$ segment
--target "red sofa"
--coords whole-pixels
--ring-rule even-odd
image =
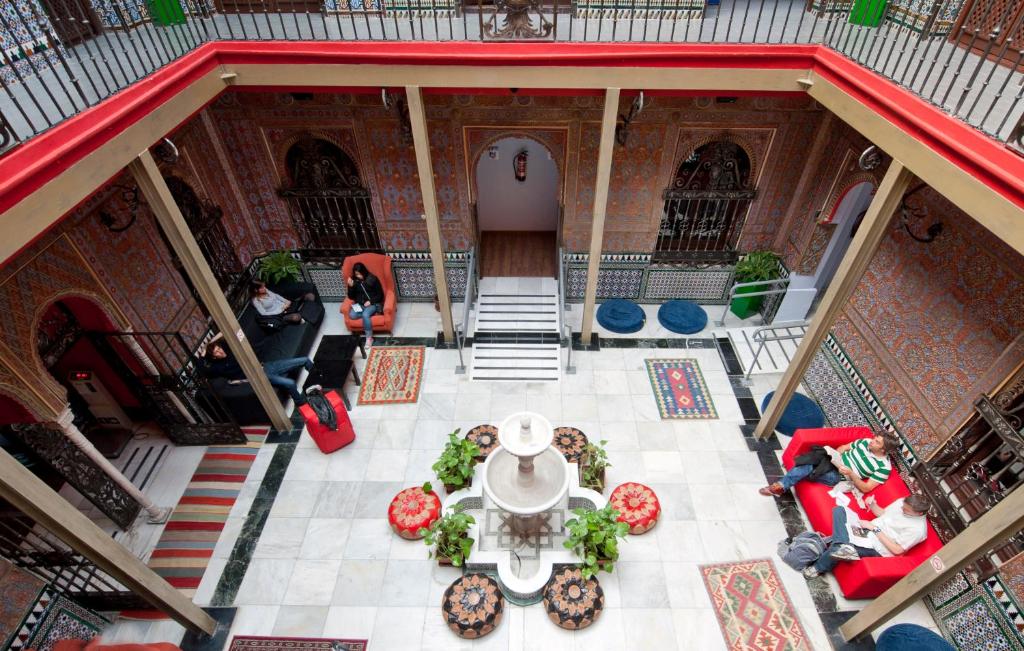
[[[853,562],[840,562],[834,569],[833,573],[845,596],[851,599],[864,599],[877,597],[941,548],[943,544],[929,522],[927,539],[909,550],[907,554],[897,557],[866,558]],[[854,440],[873,436],[873,431],[865,427],[798,429],[783,454],[782,463],[787,470],[793,467],[795,458],[807,452],[814,445],[828,445],[836,448]],[[832,535],[832,511],[836,502],[828,493],[830,487],[806,479],[794,487],[795,494],[806,512],[813,529],[826,535]],[[909,495],[910,491],[894,467],[887,481],[869,493],[875,496],[879,505],[885,507],[898,499]],[[859,508],[852,498],[849,507],[866,519],[875,517],[868,511]]]

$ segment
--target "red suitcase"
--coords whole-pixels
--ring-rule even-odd
[[[351,422],[342,400],[336,391],[329,391],[324,394],[335,410],[338,426],[337,430],[331,430],[321,424],[313,409],[308,404],[304,404],[299,407],[301,414],[306,422],[309,433],[321,451],[326,454],[348,445],[354,441],[355,435]]]

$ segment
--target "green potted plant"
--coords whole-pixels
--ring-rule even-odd
[[[302,279],[302,265],[289,251],[275,251],[261,258],[257,274],[258,278],[268,284],[275,285],[287,282],[296,282]]]
[[[475,465],[481,449],[475,443],[459,436],[460,429],[456,429],[449,435],[449,439],[437,461],[431,467],[444,485],[446,490],[449,494],[471,485]]]
[[[580,486],[603,493],[605,485],[605,469],[611,465],[607,456],[607,452],[603,446],[607,444],[607,440],[601,440],[598,444],[588,442],[584,450],[582,462],[579,466]]]
[[[565,522],[565,526],[569,533],[568,539],[563,543],[565,547],[574,551],[580,557],[580,569],[587,580],[601,570],[612,572],[615,562],[619,556],[618,539],[626,536],[630,527],[625,523],[617,521],[620,513],[609,505],[597,510],[574,509],[573,513],[576,517]]]
[[[432,548],[430,553],[431,557],[436,558],[440,565],[452,565],[461,568],[469,557],[474,540],[467,535],[471,525],[475,524],[475,519],[471,516],[462,512],[459,507],[453,506],[449,511],[436,521],[428,528],[421,528],[418,533],[424,540],[425,544]],[[430,486],[429,481],[423,488],[424,492],[429,492]]]
[[[743,283],[767,281],[779,278],[779,256],[770,251],[756,251],[748,254],[738,262],[735,269],[734,278],[734,283]],[[757,312],[761,305],[763,296],[743,297],[739,294],[758,292],[770,289],[770,285],[756,285],[736,290],[737,295],[732,301],[730,308],[733,313],[741,319],[750,317]]]

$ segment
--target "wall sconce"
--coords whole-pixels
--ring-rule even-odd
[[[127,207],[129,212],[127,220],[119,222],[115,216],[106,210],[101,210],[98,214],[98,218],[101,224],[113,233],[119,233],[124,231],[131,227],[135,222],[137,218],[140,203],[139,198],[139,189],[137,186],[115,185],[113,187],[121,191],[121,196]]]
[[[635,98],[628,113],[624,115],[620,115],[621,123],[616,125],[615,136],[616,143],[621,146],[625,146],[628,135],[628,128],[630,124],[642,111],[644,107],[644,93],[641,91],[637,98]]]
[[[514,171],[515,179],[519,182],[525,182],[527,177],[527,171],[528,151],[524,149],[517,153],[513,160]]]
[[[938,221],[933,223],[927,227],[925,236],[919,236],[912,232],[910,226],[911,217],[917,220],[928,218],[928,212],[926,208],[922,207],[915,208],[908,204],[907,200],[928,185],[924,183],[921,183],[904,195],[902,199],[899,207],[901,214],[901,222],[908,235],[918,242],[925,243],[929,243],[935,240],[943,231],[943,223]]]
[[[395,112],[396,116],[400,123],[402,137],[405,144],[412,144],[413,142],[411,123],[407,104],[404,98],[397,94],[390,93],[386,88],[381,88],[381,96],[384,107]]]

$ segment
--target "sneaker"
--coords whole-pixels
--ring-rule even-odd
[[[852,561],[859,560],[859,554],[853,546],[849,544],[842,544],[829,551],[830,558],[837,560]]]
[[[807,579],[812,579],[820,576],[820,572],[812,565],[809,565],[802,570],[803,576]]]
[[[367,337],[365,343],[365,347],[367,348],[372,347],[374,341],[372,337]]]
[[[761,488],[757,491],[764,496],[769,496],[778,497],[784,494],[785,490],[781,484],[776,482]]]

